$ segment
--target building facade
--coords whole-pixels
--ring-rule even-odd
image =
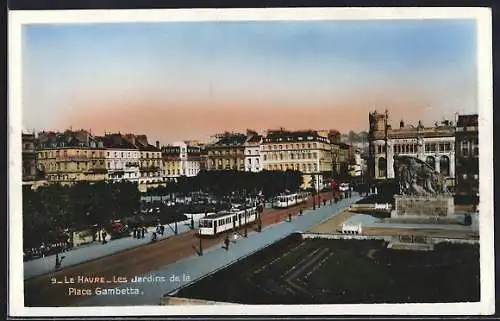
[[[227,132],[222,134],[216,135],[217,139],[215,143],[206,146],[207,160],[206,166],[207,170],[230,170],[245,171],[245,143],[247,139],[247,135],[240,133],[229,133]]]
[[[38,133],[39,145],[39,149],[37,153],[37,167],[41,175],[50,183],[54,183],[69,184],[80,181],[99,181],[108,179],[106,164],[105,150],[103,142],[86,131],[82,130],[76,132],[67,130],[63,133],[45,132]]]
[[[369,169],[372,178],[377,180],[394,178],[394,156],[399,155],[413,156],[427,163],[434,169],[445,177],[449,185],[454,185],[455,169],[455,126],[449,121],[445,121],[426,127],[419,121],[417,126],[409,125],[405,125],[404,120],[400,122],[399,128],[393,129],[388,122],[388,113],[384,114],[378,114],[375,112],[370,115],[370,125],[369,144],[370,158]]]
[[[37,151],[36,153],[37,145],[37,141],[34,133],[22,133],[22,181],[33,181],[37,179]]]
[[[200,171],[201,152],[201,148],[197,146],[191,146],[184,142],[178,142],[171,145],[165,146],[162,147],[163,172],[163,176],[168,179],[174,179],[183,176],[192,177],[197,175]]]
[[[456,128],[455,139],[456,159],[455,157],[456,181],[455,191],[457,195],[477,196],[479,193],[479,152],[478,117],[477,113],[472,115],[458,115]]]
[[[245,143],[245,171],[254,172],[259,172],[262,170],[261,163],[262,163],[260,153],[260,146],[262,142],[263,137],[255,132],[248,132],[247,134],[248,138]]]
[[[328,138],[321,135],[316,131],[309,130],[305,131],[289,131],[282,129],[269,131],[263,140],[260,150],[263,170],[279,170],[283,171],[290,170],[302,171],[304,180],[304,186],[320,189],[324,186],[323,177],[323,173],[332,171],[332,149]],[[310,186],[315,176],[314,182],[316,186]]]
[[[121,134],[106,134],[102,138],[106,151],[106,167],[108,171],[108,180],[115,182],[127,181],[134,182],[138,182],[140,177],[140,153],[137,147],[123,138]]]
[[[140,176],[138,180],[139,184],[154,184],[163,182],[162,169],[162,162],[161,151],[159,147],[159,142],[156,142],[156,146],[149,144],[148,140],[146,135],[141,135],[127,134],[122,137],[128,142],[136,146],[139,152],[139,170]]]
[[[362,151],[358,148],[353,148],[353,160],[354,161],[349,164],[349,175],[352,177],[362,177],[363,167]]]

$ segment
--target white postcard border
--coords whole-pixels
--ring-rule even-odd
[[[493,216],[493,134],[492,49],[491,12],[489,8],[289,8],[285,9],[206,9],[108,10],[34,11],[9,11],[9,102],[8,106],[9,200],[9,312],[11,316],[69,316],[182,315],[390,315],[462,315],[493,314],[495,306]],[[477,20],[478,40],[478,99],[480,154],[480,218],[481,301],[472,303],[398,304],[309,305],[256,305],[177,306],[119,307],[38,308],[24,307],[22,243],[22,167],[21,147],[22,71],[22,26],[26,24],[60,24],[189,21],[229,21],[250,20],[254,21],[291,20],[334,20],[418,19],[473,19]]]

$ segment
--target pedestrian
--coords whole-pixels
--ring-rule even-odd
[[[323,205],[326,206],[326,199],[323,199]]]
[[[229,245],[230,241],[228,236],[226,235],[224,242],[226,251],[229,249]]]
[[[43,242],[40,247],[40,252],[42,256],[43,259],[45,256],[45,245]]]
[[[142,238],[146,237],[145,236],[146,227],[145,229],[145,227],[142,227],[141,234],[142,232]]]
[[[107,234],[104,230],[102,233],[102,244],[106,244],[107,243],[106,236],[107,238]]]
[[[161,235],[164,235],[165,230],[165,226],[163,225],[161,225]]]
[[[133,238],[135,239],[137,236],[137,232],[136,228],[133,228]]]

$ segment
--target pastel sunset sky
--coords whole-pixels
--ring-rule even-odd
[[[226,130],[243,131],[250,128],[260,131],[272,128],[309,129],[368,130],[368,111],[388,109],[393,127],[403,118],[410,123],[422,122],[431,125],[437,120],[453,119],[455,113],[477,113],[476,25],[474,20],[407,20],[377,21],[211,22],[131,23],[63,25],[30,25],[23,30],[23,128],[29,130],[91,129],[96,134],[113,131],[147,134],[150,139],[166,143],[182,139],[205,139],[214,134]]]

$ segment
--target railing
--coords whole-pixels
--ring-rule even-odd
[[[65,162],[73,162],[82,161],[82,162],[91,160],[94,159],[87,156],[56,156],[56,161]]]
[[[140,171],[145,172],[153,172],[160,171],[160,167],[156,166],[150,166],[148,167],[142,167],[141,166]]]

